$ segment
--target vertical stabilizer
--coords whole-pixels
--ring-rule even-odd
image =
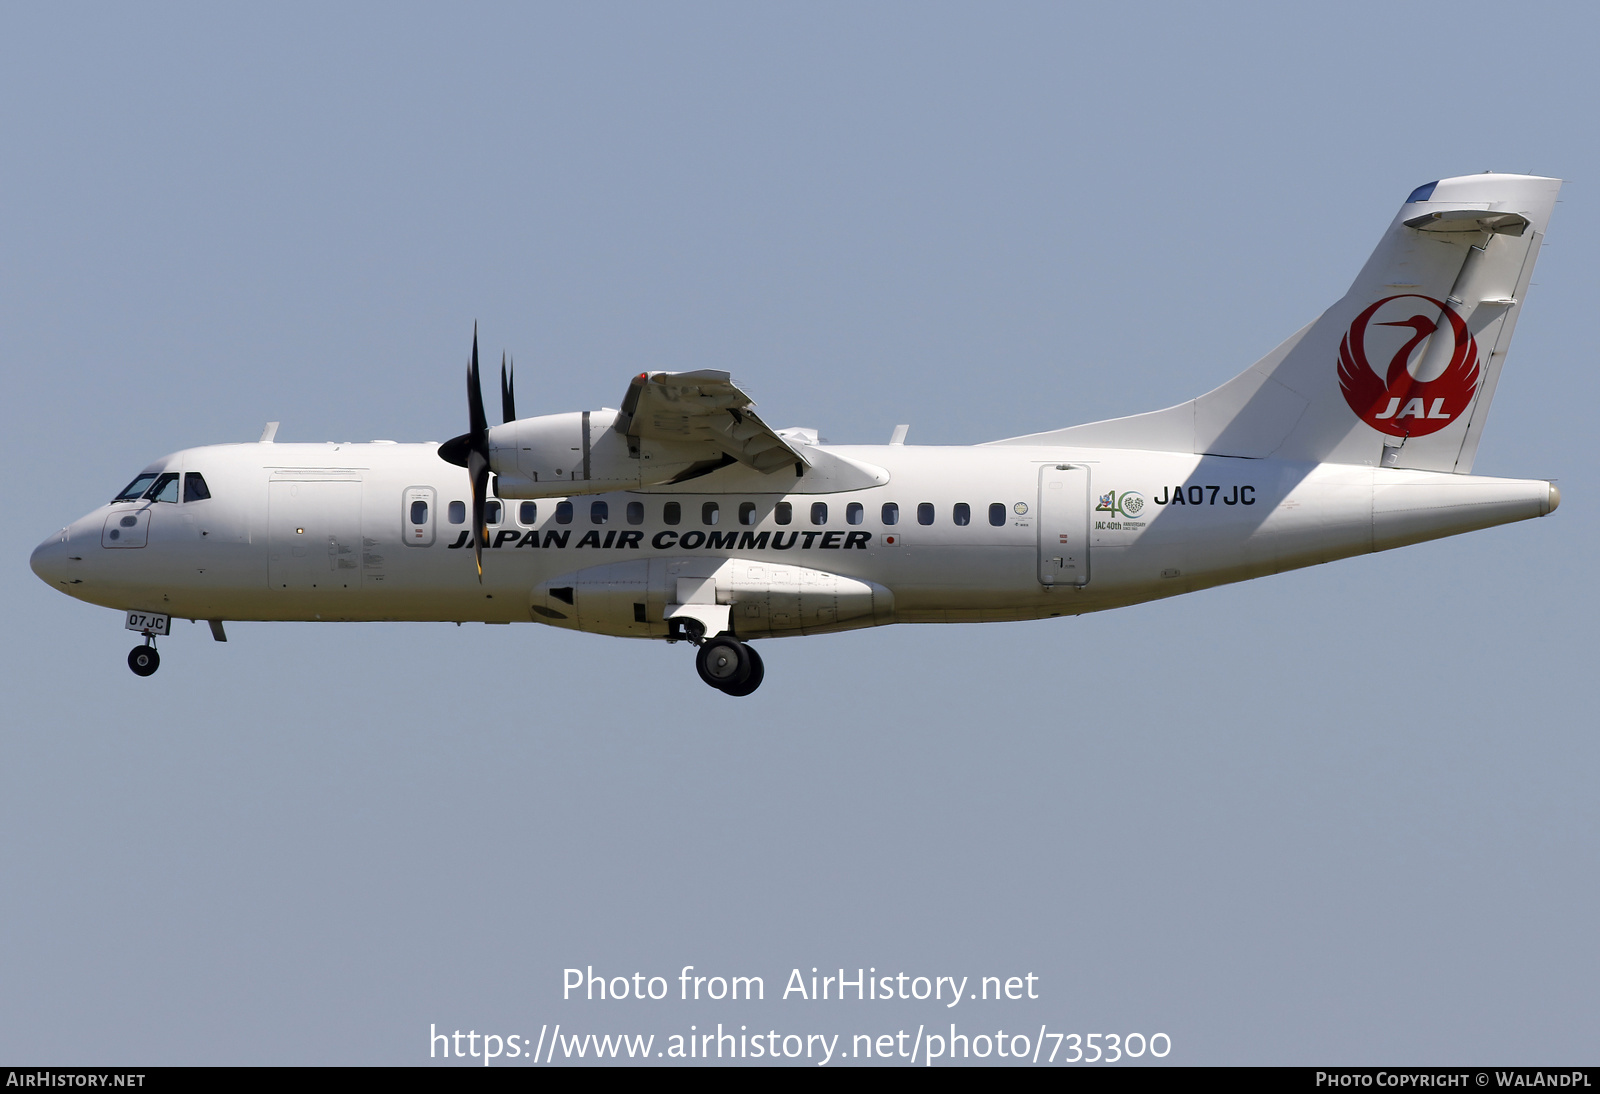
[[[1242,457],[1273,458],[1467,473],[1470,468],[1561,181],[1549,178],[1487,173],[1448,179],[1420,187],[1411,194],[1345,297],[1246,371],[1203,397],[1165,410],[997,442],[1169,450]]]

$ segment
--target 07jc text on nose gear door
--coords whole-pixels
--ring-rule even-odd
[[[1040,470],[1038,529],[1039,581],[1046,586],[1066,585],[1083,586],[1089,582],[1089,468],[1079,465],[1045,465]]]

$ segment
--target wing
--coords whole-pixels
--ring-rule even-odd
[[[632,379],[614,428],[624,435],[668,444],[702,442],[714,444],[734,460],[764,473],[811,463],[801,448],[782,438],[749,409],[753,401],[732,382],[729,373],[712,370],[676,373],[660,372],[640,374]]]

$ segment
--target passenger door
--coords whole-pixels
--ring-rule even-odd
[[[414,486],[406,489],[403,495],[403,510],[402,515],[403,541],[407,546],[426,547],[433,545],[436,514],[435,489],[427,486]]]
[[[1089,469],[1082,465],[1044,465],[1040,470],[1038,527],[1039,581],[1046,586],[1064,585],[1083,586],[1089,582]]]

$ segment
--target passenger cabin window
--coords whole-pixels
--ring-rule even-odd
[[[501,502],[497,500],[488,500],[485,505],[485,523],[491,525],[497,525],[501,523],[503,515],[503,507]]]
[[[925,502],[918,505],[917,514],[918,523],[925,526],[934,524],[934,504]]]
[[[814,502],[811,507],[810,514],[810,520],[813,525],[818,526],[826,525],[828,520],[828,507],[826,502]]]
[[[139,500],[157,477],[155,473],[140,474],[121,492],[114,498],[114,502]]]
[[[573,503],[569,501],[563,501],[556,504],[555,515],[556,523],[564,525],[572,523],[574,514],[574,510]]]
[[[596,500],[591,503],[590,512],[590,519],[593,524],[600,525],[607,523],[609,516],[609,508],[608,503],[602,500]]]
[[[454,524],[463,524],[466,518],[466,509],[465,502],[457,500],[449,503],[447,513],[449,523]]]
[[[411,502],[410,513],[410,520],[413,525],[425,525],[428,520],[428,502],[421,500]]]
[[[739,518],[739,524],[747,526],[754,526],[757,522],[756,506],[754,502],[744,502],[740,504],[738,512]]]
[[[783,526],[792,524],[793,514],[792,504],[788,502],[780,502],[775,505],[774,512],[774,519],[776,524]]]
[[[643,523],[644,519],[644,506],[643,502],[633,501],[626,504],[626,520],[631,525],[639,525]]]
[[[156,502],[164,502],[177,503],[179,499],[179,475],[175,473],[164,473],[158,477],[146,493],[146,498]]]
[[[1007,520],[1005,504],[996,502],[989,505],[989,523],[993,526],[999,527],[1005,525]]]
[[[858,525],[862,523],[864,519],[864,508],[861,503],[853,502],[847,505],[846,516],[847,524],[854,525]]]
[[[899,515],[899,508],[897,503],[891,502],[883,504],[881,511],[881,519],[883,524],[887,526],[893,526],[898,523]]]
[[[536,523],[537,519],[537,503],[530,501],[524,501],[520,503],[519,514],[519,518],[521,523],[525,525],[532,525]]]
[[[956,503],[953,509],[953,522],[958,526],[966,526],[970,524],[971,517],[970,506],[966,503]]]
[[[663,522],[670,526],[675,526],[681,523],[681,507],[680,503],[674,502],[666,502],[663,508]]]
[[[714,502],[705,502],[702,507],[702,524],[709,526],[715,525],[719,522],[720,515],[718,503]]]
[[[185,503],[211,499],[211,494],[202,476],[198,473],[186,473],[184,479],[183,499]]]

